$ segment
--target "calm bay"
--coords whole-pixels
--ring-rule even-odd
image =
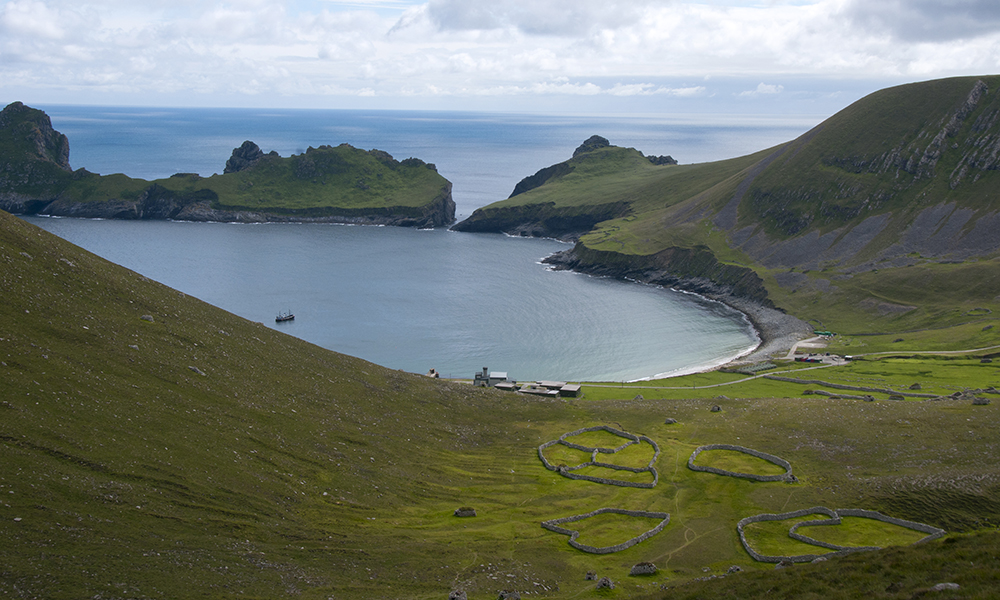
[[[539,260],[569,246],[557,241],[447,231],[309,224],[234,224],[32,218],[28,220],[96,254],[222,308],[338,352],[354,355],[391,368],[423,373],[434,367],[444,376],[468,377],[485,366],[520,380],[549,379],[623,381],[699,370],[724,362],[754,347],[758,341],[746,318],[725,306],[688,294],[648,286],[548,270]],[[736,156],[791,139],[809,128],[809,119],[718,126],[659,118],[566,118],[460,113],[332,111],[264,111],[208,109],[151,109],[47,106],[55,128],[69,136],[73,168],[147,178],[166,177],[176,172],[219,173],[232,150],[246,138],[286,156],[312,146],[345,142],[365,149],[380,148],[401,159],[412,155],[435,164],[453,183],[459,218],[478,207],[505,197],[520,178],[569,157],[576,145],[594,132],[649,154],[671,154],[684,163]],[[294,311],[294,322],[274,323],[276,313]]]

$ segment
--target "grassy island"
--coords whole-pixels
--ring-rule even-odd
[[[98,175],[82,169],[72,171],[69,164],[69,141],[53,129],[45,113],[14,102],[0,114],[0,208],[16,213],[109,218],[252,222],[271,221],[308,221],[433,227],[448,226],[454,219],[454,202],[451,197],[451,183],[438,173],[435,166],[412,157],[401,161],[380,150],[363,151],[349,145],[310,147],[305,153],[283,158],[273,152],[266,154],[250,140],[235,149],[223,173],[207,177],[182,173],[153,181],[131,178],[124,174]]]

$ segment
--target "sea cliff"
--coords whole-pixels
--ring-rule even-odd
[[[305,153],[284,158],[273,152],[265,153],[250,140],[235,148],[222,174],[205,177],[185,172],[151,182],[119,174],[102,176],[83,169],[72,170],[69,161],[69,140],[54,129],[46,113],[15,102],[0,112],[0,208],[11,213],[113,219],[162,219],[235,222],[317,222],[403,226],[423,228],[444,227],[454,222],[455,203],[452,198],[452,183],[438,173],[435,166],[412,157],[399,162],[383,150],[361,150],[346,144],[308,149]]]

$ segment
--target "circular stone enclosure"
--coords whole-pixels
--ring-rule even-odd
[[[741,478],[755,481],[768,482],[782,481],[792,483],[798,481],[792,473],[791,463],[779,457],[740,446],[725,444],[712,444],[699,447],[693,452],[688,461],[688,468],[694,471],[707,472],[719,475]],[[743,453],[767,461],[784,469],[785,473],[776,475],[762,475],[725,470],[713,467],[701,466],[693,463],[700,453],[712,450],[728,450]]]

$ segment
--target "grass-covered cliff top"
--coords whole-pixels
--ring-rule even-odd
[[[200,194],[212,197],[213,206],[231,210],[268,210],[291,211],[330,208],[379,208],[399,206],[420,206],[441,195],[450,184],[432,166],[416,159],[397,161],[385,152],[361,150],[346,144],[334,147],[309,148],[305,153],[284,158],[267,154],[251,167],[234,173],[216,174],[206,178],[195,175],[179,174],[169,178],[150,181],[130,178],[121,174],[105,176],[87,175],[80,178],[66,189],[62,198],[80,202],[101,202],[110,198],[137,199],[153,184],[173,192],[184,194]]]
[[[450,224],[454,213],[450,184],[433,166],[413,157],[400,161],[381,150],[364,151],[345,144],[308,149],[305,153],[283,158],[273,152],[265,154],[251,141],[236,149],[223,174],[204,178],[188,173],[151,181],[131,178],[124,174],[98,175],[83,170],[69,171],[69,146],[65,136],[53,130],[45,113],[14,102],[0,114],[0,209],[72,216],[104,216],[110,218],[192,218],[200,220],[232,220],[234,211],[304,217],[373,216],[390,221],[394,217],[411,220],[405,224],[436,226]]]
[[[665,597],[661,585],[675,586],[740,565],[745,573],[681,588],[714,597],[737,585],[745,598],[762,597],[768,589],[817,590],[822,594],[858,594],[893,583],[905,598],[944,580],[959,582],[970,598],[997,584],[996,570],[965,564],[998,543],[994,534],[841,560],[782,573],[749,558],[736,536],[736,522],[750,515],[818,506],[867,508],[957,531],[976,531],[1000,520],[1000,486],[991,467],[999,458],[990,437],[1000,423],[999,403],[975,407],[967,400],[920,403],[837,401],[812,396],[799,399],[728,399],[663,400],[651,389],[595,388],[579,400],[547,401],[394,371],[325,350],[240,318],[100,259],[5,213],[0,213],[0,320],[0,449],[0,595],[5,597],[276,598],[440,598],[459,588],[471,598],[496,598],[502,589],[549,598],[603,597],[584,576],[589,570],[617,581],[614,597]],[[604,424],[651,437],[662,451],[655,464],[661,482],[651,491],[570,480],[541,466],[537,447],[569,431]],[[541,529],[540,522],[585,513],[604,507],[670,512],[672,522],[658,535],[617,554],[593,555],[570,548],[566,537]],[[697,446],[731,442],[789,459],[800,483],[760,483],[688,470],[685,462]],[[650,524],[611,515],[574,524],[586,544],[606,547],[642,533]],[[831,531],[838,543],[910,544],[914,533],[857,521]],[[776,527],[760,527],[749,538],[761,550],[794,553],[803,549]],[[742,456],[704,454],[700,460],[734,470],[768,468]],[[644,446],[608,458],[623,466],[645,466],[653,456]],[[555,464],[589,460],[590,454],[557,447],[546,457]],[[633,564],[656,563],[658,576],[628,577]],[[949,565],[936,571],[915,567],[930,560]],[[459,507],[473,507],[477,517],[454,517]],[[615,475],[647,482],[649,473]],[[885,566],[871,576],[872,560]]]

